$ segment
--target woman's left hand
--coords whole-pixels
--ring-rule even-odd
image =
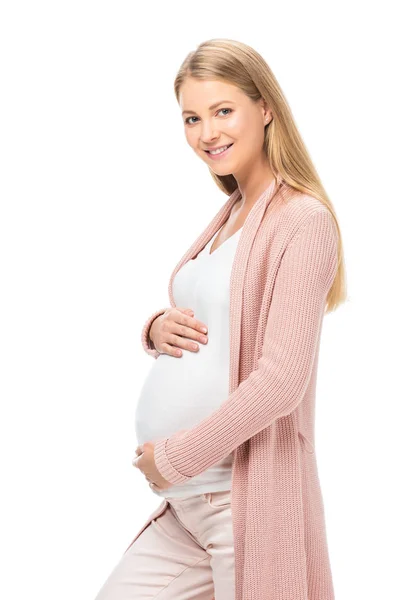
[[[163,478],[156,466],[154,459],[154,443],[150,441],[138,446],[135,450],[137,457],[132,460],[132,465],[140,469],[153,489],[158,491],[166,489],[172,486],[170,482]]]

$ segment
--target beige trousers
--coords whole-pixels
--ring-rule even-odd
[[[158,517],[153,519],[123,555],[108,577],[94,600],[147,600],[155,598],[161,600],[234,600],[235,592],[234,554],[231,512],[231,492],[229,491],[213,492],[182,498],[168,498],[168,508]]]

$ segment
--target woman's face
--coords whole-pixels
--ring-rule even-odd
[[[264,127],[272,118],[272,114],[267,108],[262,98],[256,102],[252,100],[236,86],[222,81],[212,80],[199,80],[192,78],[187,78],[180,88],[180,103],[186,138],[189,144],[199,157],[219,176],[233,174],[237,179],[249,172],[252,166],[263,157]],[[206,151],[213,148],[217,148],[231,144],[229,149],[220,155],[212,156]]]

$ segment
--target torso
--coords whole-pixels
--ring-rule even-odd
[[[234,206],[228,219],[218,233],[214,240],[210,249],[210,255],[216,250],[227,240],[239,230],[243,225],[246,218],[247,214],[240,212],[237,208],[234,212]]]
[[[211,255],[209,251],[219,229],[196,256],[186,262],[175,275],[171,290],[174,300],[178,306],[190,306],[198,319],[208,325],[208,344],[200,344],[197,353],[184,350],[180,359],[161,352],[144,381],[137,403],[135,418],[136,438],[139,444],[173,434],[183,428],[194,426],[217,409],[229,395],[230,338],[229,331],[230,277],[235,254],[241,231],[236,221],[236,233],[232,234],[233,228],[225,231],[227,238]],[[211,491],[229,490],[231,485],[232,452],[205,472],[181,485],[159,491],[152,490],[158,495],[179,497],[194,495]]]

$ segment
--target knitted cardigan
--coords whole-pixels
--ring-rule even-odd
[[[235,600],[335,600],[327,540],[323,500],[318,473],[314,439],[315,401],[319,347],[327,294],[333,282],[337,268],[338,235],[331,213],[318,199],[293,189],[278,176],[260,196],[246,217],[233,262],[230,283],[230,351],[229,396],[220,406],[195,426],[155,442],[155,463],[162,476],[172,484],[179,484],[203,472],[233,452],[231,503],[235,558]],[[175,306],[172,290],[173,277],[185,263],[196,256],[228,218],[241,193],[237,188],[173,269],[168,286],[170,305]],[[153,313],[145,322],[141,338],[144,350],[156,359],[160,355],[150,344],[148,333],[154,319],[167,309],[163,308]],[[169,502],[165,500],[149,517],[130,545],[135,541],[151,521],[165,511]]]

